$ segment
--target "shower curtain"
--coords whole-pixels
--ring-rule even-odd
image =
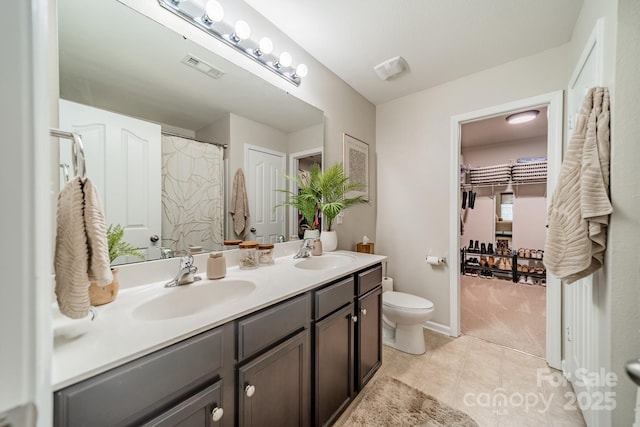
[[[223,231],[224,219],[224,168],[222,147],[179,137],[162,135],[162,245],[175,251],[188,251],[190,246],[201,246],[205,251],[222,249],[224,237]]]

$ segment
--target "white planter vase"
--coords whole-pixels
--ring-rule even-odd
[[[306,229],[304,232],[303,238],[306,239],[308,238],[313,239],[318,238],[320,235],[320,231],[317,229]]]
[[[337,231],[323,231],[320,236],[320,239],[322,243],[322,247],[324,252],[330,252],[336,250],[338,242],[337,235]]]

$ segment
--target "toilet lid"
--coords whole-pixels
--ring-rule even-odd
[[[404,309],[421,310],[429,309],[433,308],[433,304],[430,300],[406,293],[393,291],[383,292],[383,305]]]

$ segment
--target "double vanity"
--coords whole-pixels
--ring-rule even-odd
[[[201,280],[188,285],[165,289],[162,281],[123,289],[113,303],[99,307],[95,321],[54,321],[55,339],[53,362],[54,426],[323,426],[332,424],[374,374],[381,362],[382,256],[341,251],[303,259],[293,259],[294,246],[289,243],[276,246],[276,263],[253,270],[241,270],[234,266],[234,251],[225,254],[229,266],[227,276],[220,280]],[[176,260],[169,260],[150,267],[156,271],[179,265]],[[206,259],[206,254],[195,258],[199,268]]]

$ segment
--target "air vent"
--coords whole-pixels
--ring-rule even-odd
[[[181,62],[211,77],[215,79],[218,79],[224,75],[224,72],[188,53]]]

